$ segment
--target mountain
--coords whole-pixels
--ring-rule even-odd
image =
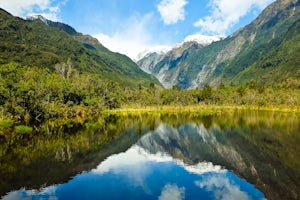
[[[125,86],[133,87],[137,87],[139,83],[148,86],[151,82],[160,85],[156,78],[144,72],[127,56],[111,52],[101,44],[94,38],[88,35],[83,35],[70,26],[65,24],[48,20],[41,16],[31,16],[26,20],[19,18],[13,16],[4,10],[0,9],[0,64],[15,62],[29,66],[45,67],[54,70],[56,64],[63,63],[70,61],[73,67],[80,73],[87,73],[92,75],[96,75],[100,78],[107,81],[112,80],[117,82]]]
[[[28,21],[33,21],[31,22],[37,21],[41,21],[47,25],[51,27],[53,27],[63,31],[69,34],[70,35],[80,35],[74,28],[66,24],[58,22],[54,22],[50,20],[47,19],[41,15],[34,15],[30,16],[27,16],[26,19]]]
[[[155,53],[160,55],[164,55],[168,52],[175,48],[179,48],[180,46],[184,46],[186,42],[187,43],[192,42],[196,42],[201,45],[206,46],[212,43],[213,42],[221,40],[223,38],[220,36],[209,36],[198,34],[194,34],[186,37],[183,41],[175,46],[171,46],[161,45],[152,47],[143,51],[139,53],[137,57],[138,59],[138,61],[151,54]]]
[[[173,47],[159,49],[155,49],[144,52],[140,54],[140,60],[137,61],[138,66],[143,70],[148,73],[154,75],[163,84],[165,88],[170,88],[174,85],[176,85],[176,78],[170,76],[172,69],[175,70],[177,63],[183,60],[190,54],[191,54],[197,50],[211,44],[212,43],[218,41],[223,38],[219,36],[206,36],[199,34],[195,34],[186,37],[182,42]]]
[[[171,71],[177,70],[176,65],[186,58],[189,54],[193,53],[204,46],[200,44],[199,43],[194,41],[189,41],[191,42],[186,42],[182,43],[176,47],[166,53],[156,53],[158,52],[149,53],[144,57],[140,60],[137,63],[142,70],[155,76],[162,83],[165,88],[169,88],[177,84],[176,81],[177,81],[174,77],[169,76]],[[179,76],[176,78],[180,78]]]
[[[168,52],[164,57],[157,58],[153,56],[151,57],[147,56],[137,62],[141,69],[154,69],[153,71],[148,70],[159,79],[164,86],[168,88],[178,84],[182,88],[193,88],[202,87],[206,84],[218,86],[220,83],[231,84],[246,84],[252,80],[256,81],[258,84],[269,85],[282,82],[287,79],[300,80],[300,62],[299,58],[300,52],[299,36],[300,4],[300,0],[277,0],[266,8],[253,22],[237,31],[223,40],[216,42],[204,47],[193,47],[183,50],[181,55],[170,57]],[[156,62],[150,62],[154,57]]]

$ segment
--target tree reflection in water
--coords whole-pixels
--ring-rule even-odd
[[[256,199],[265,197],[258,191],[261,190],[268,199],[298,199],[300,194],[298,181],[300,177],[299,116],[281,113],[250,111],[239,111],[222,114],[218,116],[194,117],[188,115],[150,116],[152,115],[131,117],[112,116],[78,124],[59,126],[66,128],[57,130],[54,125],[53,130],[45,125],[38,128],[44,134],[40,137],[36,137],[23,141],[7,136],[1,139],[1,185],[1,196],[14,189],[4,199],[14,195],[26,197],[39,197],[55,195],[62,199],[74,194],[78,195],[94,194],[93,198],[99,195],[103,198],[118,198],[114,193],[132,198],[146,197],[165,198],[172,194],[176,197],[190,199],[198,196],[215,199],[238,197],[242,199],[252,198]],[[25,186],[28,190],[17,190]],[[8,152],[12,145],[16,148]],[[75,191],[80,186],[80,194]],[[31,190],[37,188],[43,188],[39,191]]]

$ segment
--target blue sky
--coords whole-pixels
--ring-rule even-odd
[[[140,52],[148,48],[161,45],[174,45],[184,40],[187,36],[195,34],[210,35],[217,35],[226,36],[252,21],[265,7],[275,0],[83,0],[64,0],[60,1],[56,0],[0,0],[0,7],[8,11],[16,16],[23,17],[34,14],[41,14],[49,19],[66,23],[74,27],[77,31],[95,36],[105,46],[114,51],[121,52],[133,58]]]

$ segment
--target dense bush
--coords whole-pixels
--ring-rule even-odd
[[[64,118],[72,118],[77,116],[96,115],[103,109],[116,109],[124,106],[137,107],[167,105],[193,105],[198,104],[221,105],[253,105],[257,106],[276,105],[300,105],[300,85],[298,80],[288,80],[275,86],[267,86],[259,85],[253,81],[249,82],[247,85],[237,86],[221,84],[219,88],[216,88],[206,85],[203,89],[181,90],[177,85],[170,89],[164,89],[152,83],[147,88],[140,85],[136,87],[138,89],[127,88],[113,81],[103,81],[100,77],[90,74],[79,74],[75,69],[69,68],[65,71],[59,70],[51,71],[47,68],[42,68],[21,66],[16,63],[11,63],[0,66],[0,115],[7,118],[28,123],[33,122],[40,122],[46,119],[63,117]]]

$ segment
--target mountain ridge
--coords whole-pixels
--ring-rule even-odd
[[[245,84],[251,80],[253,80],[260,84],[275,84],[279,81],[283,81],[287,78],[300,79],[299,64],[298,60],[294,59],[298,55],[292,53],[288,55],[290,59],[286,58],[286,60],[295,60],[291,67],[283,66],[288,64],[284,63],[277,67],[274,65],[272,70],[267,70],[249,74],[247,74],[247,70],[253,69],[257,62],[261,62],[269,52],[279,50],[280,46],[285,46],[281,43],[286,43],[285,35],[295,22],[300,19],[300,0],[277,0],[266,8],[254,21],[224,39],[189,53],[184,59],[178,60],[170,58],[167,62],[162,62],[163,59],[151,68],[155,69],[166,69],[158,78],[165,87],[169,88],[173,85],[177,85],[184,89],[202,87],[206,84],[217,86],[221,83],[229,84],[233,83],[238,85]],[[142,63],[151,61],[143,60],[138,61],[138,65],[142,68],[148,68]],[[299,44],[292,47],[294,52],[299,52]],[[285,70],[289,72],[290,76],[279,76],[278,74],[285,73]],[[276,79],[268,74],[277,73]],[[299,43],[296,39],[292,39],[296,44]],[[150,73],[157,76],[155,71]],[[298,32],[292,36],[297,37]]]
[[[139,83],[143,85],[147,86],[152,82],[158,85],[161,85],[154,77],[145,73],[127,56],[111,52],[95,39],[91,36],[79,33],[69,25],[58,22],[53,22],[44,18],[36,17],[36,19],[26,20],[13,16],[2,8],[0,11],[0,37],[1,41],[0,48],[0,63],[5,64],[11,62],[16,62],[22,65],[44,67],[54,70],[56,64],[64,63],[71,59],[73,67],[80,73],[86,73],[95,74],[105,81],[116,81],[122,85],[137,88]]]

